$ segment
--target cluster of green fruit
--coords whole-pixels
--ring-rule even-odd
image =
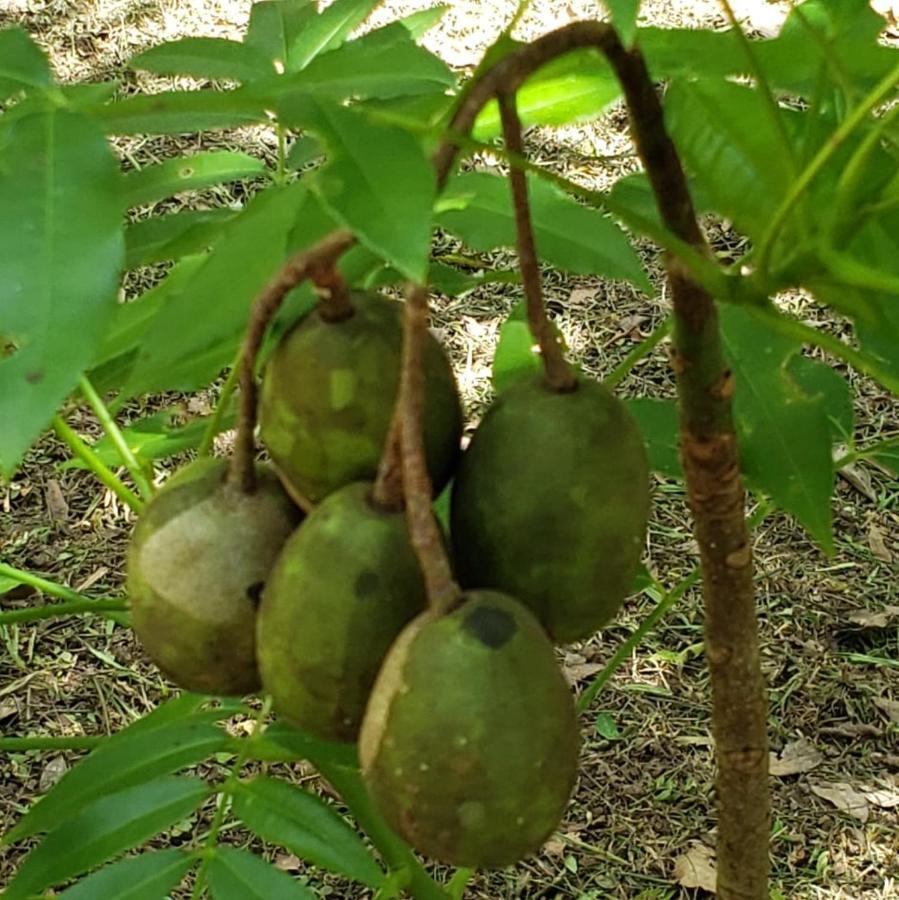
[[[460,451],[463,416],[452,372],[439,342],[429,335],[425,356],[424,434],[427,462],[435,493],[453,479],[449,550],[464,594],[445,615],[431,610],[402,509],[379,507],[371,490],[397,398],[402,346],[402,304],[373,293],[353,293],[353,315],[335,323],[311,312],[278,345],[263,375],[260,430],[277,472],[259,465],[256,492],[245,494],[228,479],[224,461],[201,459],[173,477],[148,506],[136,528],[129,554],[129,583],[135,631],[158,666],[184,688],[216,694],[245,694],[263,687],[284,719],[325,739],[358,742],[364,777],[383,816],[420,851],[456,866],[505,866],[534,851],[558,824],[576,778],[579,738],[571,693],[556,663],[553,643],[584,638],[612,618],[631,586],[641,555],[648,511],[648,472],[641,438],[622,404],[600,385],[581,377],[572,392],[551,392],[540,377],[527,378],[503,392],[485,415],[464,455]]]

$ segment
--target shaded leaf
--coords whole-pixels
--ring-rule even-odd
[[[140,350],[123,391],[126,397],[152,390],[193,390],[207,383],[232,360],[248,317],[252,300],[278,269],[285,257],[286,237],[306,188],[299,182],[284,188],[271,188],[256,196],[239,216],[225,224],[222,235],[196,271],[165,296],[161,307],[151,320],[143,337]]]
[[[649,294],[651,287],[638,257],[625,234],[614,221],[599,210],[584,206],[555,186],[534,177],[528,177],[528,184],[537,251],[542,260],[573,274],[598,274],[606,277],[627,280]],[[509,187],[505,179],[488,173],[477,172],[458,175],[451,179],[438,204],[438,222],[475,249],[484,251],[515,244],[515,227]]]
[[[51,792],[34,804],[16,826],[4,835],[4,843],[10,843],[39,832],[47,831],[79,812],[99,798],[152,780],[198,762],[227,747],[228,737],[224,731],[205,721],[189,718],[174,720],[136,730],[126,729],[109,738],[66,773]]]
[[[526,318],[526,309],[524,301],[519,301],[501,327],[497,344],[494,354],[492,370],[492,380],[495,391],[499,393],[517,381],[540,370],[542,366],[542,359],[537,345],[530,332]]]
[[[681,886],[689,889],[699,888],[710,893],[716,893],[717,870],[714,850],[699,842],[692,842],[687,852],[677,857],[674,866],[674,877]]]
[[[324,741],[283,722],[276,721],[264,731],[265,739],[288,751],[291,759],[299,760],[306,759],[316,764],[320,761],[324,761],[351,768],[358,767],[358,759],[355,746],[343,743]]]
[[[208,37],[186,37],[173,41],[157,45],[132,57],[128,66],[162,75],[186,75],[198,78],[223,79],[244,82],[272,74],[272,64],[266,56],[252,45],[222,38]]]
[[[43,88],[50,86],[52,78],[48,61],[45,54],[33,41],[25,30],[17,25],[0,31],[0,101],[4,100],[21,89],[30,87]]]
[[[675,401],[645,397],[625,400],[625,404],[637,423],[645,444],[651,470],[671,478],[680,479],[684,478],[679,453],[679,427],[677,407]]]
[[[420,282],[426,277],[430,252],[432,208],[436,192],[434,172],[420,145],[410,134],[395,127],[374,123],[358,112],[338,106],[309,100],[304,117],[309,128],[320,136],[329,149],[327,165],[315,174],[318,196],[337,220],[354,232],[361,242],[409,278]]]
[[[633,42],[636,31],[636,22],[641,0],[602,0],[603,4],[607,7],[611,15],[611,21],[618,32],[624,45],[629,48]]]
[[[84,872],[117,854],[137,846],[194,811],[210,793],[209,787],[203,780],[169,777],[139,785],[99,799],[83,809],[77,816],[58,826],[27,856],[5,891],[3,900],[24,900],[48,887]]]
[[[336,0],[313,18],[309,20],[290,45],[288,53],[288,67],[291,71],[305,68],[316,57],[341,46],[354,29],[365,21],[381,0]]]
[[[602,115],[621,94],[619,83],[601,54],[592,48],[568,53],[544,66],[524,83],[517,93],[517,109],[524,128],[539,125],[560,125],[593,120]],[[486,105],[477,118],[472,133],[477,140],[487,141],[502,133],[498,106],[494,100]]]
[[[329,805],[316,796],[286,782],[261,776],[248,781],[240,782],[234,794],[234,811],[247,827],[265,840],[277,843],[313,863],[371,887],[377,887],[383,882],[383,874],[358,835]]]
[[[820,400],[822,408],[829,420],[834,441],[845,441],[853,434],[854,424],[854,410],[852,393],[848,381],[838,372],[830,366],[805,356],[798,355],[791,358],[787,365],[787,372],[809,398]]]
[[[769,772],[772,776],[781,777],[808,772],[820,765],[825,759],[811,741],[803,737],[786,745],[779,755],[773,752],[769,753]]]
[[[870,812],[869,806],[865,795],[856,790],[850,784],[843,782],[834,782],[826,784],[814,784],[810,786],[813,793],[830,803],[838,809],[847,813],[863,823],[868,820]]]
[[[621,733],[617,726],[614,717],[609,712],[602,712],[598,714],[594,724],[597,732],[604,739],[610,741],[615,741],[621,739]]]
[[[59,895],[60,900],[157,900],[168,895],[180,883],[195,861],[179,849],[167,849],[130,857],[102,868]]]
[[[12,123],[5,132],[5,142],[0,148],[0,209],[16,213],[0,217],[0,306],[3,310],[0,338],[0,471],[10,476],[26,450],[44,428],[91,360],[113,309],[124,256],[119,167],[103,135],[89,119],[79,113],[58,110],[26,116]],[[2,355],[3,344],[12,348],[11,355]]]
[[[151,203],[187,190],[197,190],[208,186],[260,175],[267,171],[264,162],[244,153],[231,151],[210,151],[164,161],[130,173],[124,178],[124,196],[126,205],[132,207]]]
[[[93,117],[108,134],[176,134],[219,129],[231,129],[267,120],[264,102],[246,89],[229,91],[173,91],[149,95],[145,94],[133,95],[99,108],[93,113]]]
[[[219,846],[216,850],[208,871],[209,883],[214,900],[315,900],[315,894],[307,887],[251,852],[231,847]]]
[[[178,212],[163,216],[155,216],[135,223],[127,227],[125,232],[126,250],[126,268],[130,269],[157,262],[176,259],[208,250],[222,232],[222,226],[239,214],[233,209],[215,209],[203,210],[185,209]],[[122,306],[131,306],[135,300]]]
[[[313,135],[304,135],[293,142],[286,158],[286,165],[293,169],[299,169],[323,156],[324,150],[318,140]]]
[[[872,458],[885,467],[895,475],[899,475],[899,438],[891,440],[888,440],[880,443],[875,447],[866,452],[865,456]]]
[[[274,63],[279,64],[286,69],[288,65],[288,51],[301,32],[317,17],[316,0],[263,0],[252,4],[245,40],[245,44],[263,53]]]
[[[753,320],[748,313],[734,306],[721,308],[722,338],[735,380],[734,411],[742,467],[748,479],[799,521],[828,553],[833,553],[831,497],[833,489],[834,471],[831,450],[831,428],[822,397],[809,398],[790,376],[786,368],[787,362],[801,350],[800,344],[775,334]]]

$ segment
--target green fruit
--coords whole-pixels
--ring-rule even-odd
[[[450,614],[438,618],[428,611],[410,623],[393,646],[376,681],[362,727],[359,748],[364,777],[374,800],[387,821],[419,851],[454,866],[497,868],[512,864],[537,849],[559,823],[571,793],[577,770],[579,735],[571,693],[555,661],[554,649],[535,617],[522,604],[502,594],[476,590]]]
[[[530,606],[554,640],[562,643],[582,639],[612,619],[633,586],[644,544],[649,506],[649,472],[642,436],[623,404],[601,385],[582,377],[573,392],[559,393],[548,388],[539,374],[515,383],[497,398],[478,427],[461,462],[452,491],[451,530],[456,565],[462,586],[484,586],[509,593]]]
[[[374,480],[392,417],[398,389],[402,347],[402,304],[377,294],[353,292],[354,315],[339,322],[326,322],[316,311],[306,316],[279,343],[264,373],[260,406],[261,435],[289,492],[304,506],[317,503],[332,491],[353,481]],[[462,425],[462,411],[451,367],[438,341],[429,334],[425,354],[425,388],[424,427],[427,459],[435,493],[449,480],[458,458]]]
[[[272,695],[275,710],[288,721],[326,740],[355,741],[369,695],[385,654],[403,627],[426,607],[426,593],[420,568],[410,542],[404,513],[383,511],[371,504],[371,482],[354,483],[332,493],[316,507],[284,547],[267,584],[257,620],[257,642],[260,671],[265,690]]]
[[[256,611],[263,584],[284,542],[300,517],[272,471],[258,466],[258,490],[247,495],[226,481],[227,464],[225,460],[205,458],[193,462],[169,480],[142,512],[129,546],[127,583],[134,630],[149,656],[170,679],[186,690],[212,694],[243,695],[259,688],[254,639]]]

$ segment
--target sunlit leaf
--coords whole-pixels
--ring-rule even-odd
[[[399,23],[409,31],[413,39],[417,40],[439,23],[450,8],[449,4],[438,4],[438,5],[412,13],[400,19]]]
[[[314,18],[309,20],[290,45],[288,52],[288,69],[292,71],[304,68],[315,58],[341,46],[355,28],[362,24],[381,0],[335,0]]]
[[[198,78],[224,79],[242,82],[264,77],[272,73],[271,61],[252,45],[222,38],[208,37],[185,37],[172,42],[157,45],[132,57],[128,64],[133,68],[149,71],[161,75],[186,75]]]
[[[528,376],[541,369],[543,364],[526,320],[525,305],[523,301],[517,304],[510,315],[501,327],[499,337],[493,359],[492,378],[494,389],[499,393],[520,379]]]
[[[235,210],[224,208],[204,210],[185,209],[165,216],[155,216],[129,225],[125,230],[126,252],[126,268],[130,269],[166,260],[173,260],[208,250],[221,234],[224,224],[239,214]]]
[[[15,26],[0,31],[0,102],[24,87],[47,88],[52,82],[50,68],[45,54],[32,40],[23,28]]]

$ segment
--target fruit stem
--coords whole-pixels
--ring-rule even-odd
[[[342,229],[330,233],[313,246],[292,256],[254,300],[243,343],[240,359],[239,383],[241,387],[237,432],[229,473],[229,481],[245,493],[253,493],[256,488],[255,457],[255,432],[257,417],[258,393],[255,374],[257,357],[269,325],[287,294],[316,270],[331,264],[356,241],[351,232]]]
[[[136,513],[140,513],[143,506],[143,501],[121,481],[111,469],[101,460],[99,455],[58,415],[53,418],[52,424],[54,431],[59,438],[65,442],[75,456],[82,461],[107,488]]]
[[[512,194],[516,228],[516,244],[526,301],[528,326],[534,339],[539,346],[543,362],[545,381],[552,390],[562,392],[574,390],[577,382],[573,369],[567,363],[555,329],[547,314],[543,293],[541,276],[533,231],[525,172],[511,161],[508,175]],[[519,156],[523,155],[523,140],[515,93],[500,91],[497,95],[505,144],[508,151]]]
[[[428,301],[427,288],[411,283],[406,289],[402,366],[398,406],[401,424],[402,469],[408,526],[412,543],[423,572],[430,609],[439,615],[455,606],[462,591],[454,580],[443,540],[432,510],[432,487],[425,460],[422,410],[425,390],[424,367],[424,348],[427,335]]]
[[[240,371],[240,354],[239,352],[233,363],[219,394],[215,408],[208,421],[197,452],[200,458],[211,454],[215,438],[221,429],[221,424],[238,382]]]
[[[390,512],[403,510],[404,501],[402,451],[402,417],[399,404],[394,411],[379,464],[371,498],[373,503],[380,509]]]
[[[349,288],[333,261],[331,263],[312,270],[310,276],[314,284],[320,300],[318,311],[321,318],[327,323],[339,323],[353,316],[355,310],[352,303]]]

